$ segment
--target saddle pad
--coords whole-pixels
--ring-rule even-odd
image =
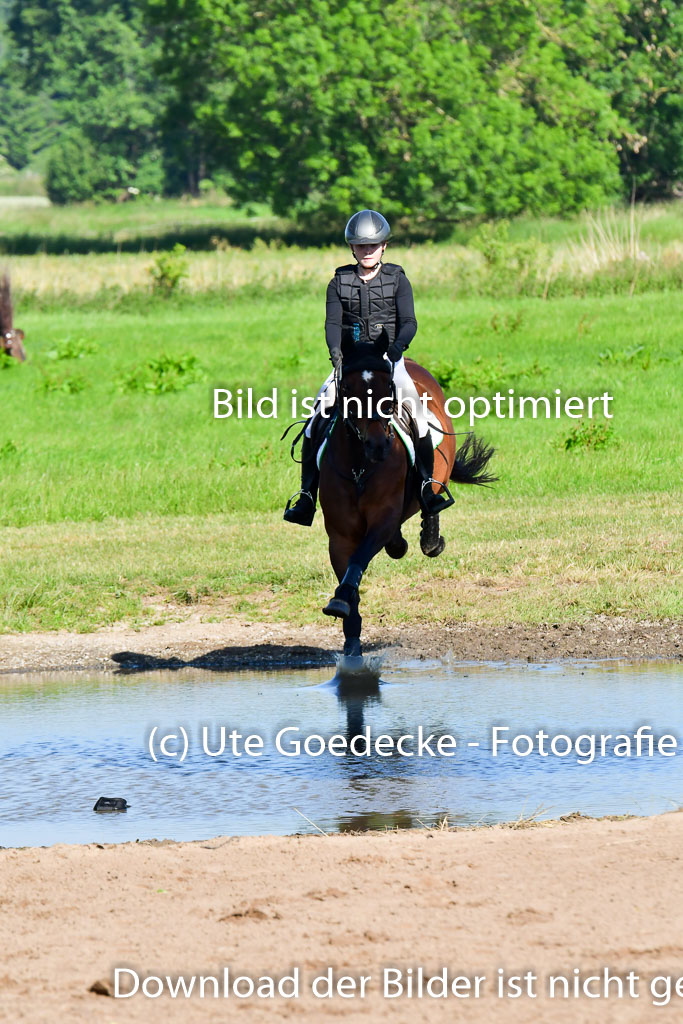
[[[411,461],[414,465],[414,446],[413,439],[419,435],[416,420],[407,406],[403,408],[400,420],[393,416],[392,421],[397,431],[401,436],[411,457]],[[435,413],[430,408],[425,417],[433,449],[436,450],[443,441],[445,436],[439,420]],[[406,435],[410,440],[410,445],[406,443],[406,438],[402,435]]]
[[[406,449],[411,466],[415,464],[415,451],[414,444],[410,435],[402,424],[393,416],[391,423]],[[318,469],[320,469],[325,450],[330,436],[337,419],[335,415],[321,443],[318,448],[316,458]]]
[[[417,433],[413,417],[408,415],[406,409],[403,423],[394,416],[391,421],[396,432],[406,449],[411,466],[415,466],[415,446],[411,435],[413,431]],[[438,419],[430,410],[427,416],[429,432],[434,450],[441,444],[444,438],[444,434]],[[332,420],[329,427],[326,431],[323,439],[318,448],[316,459],[319,470],[328,440],[337,419],[336,415]]]

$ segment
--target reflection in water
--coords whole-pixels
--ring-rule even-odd
[[[682,757],[620,758],[610,755],[583,766],[576,757],[514,756],[507,748],[494,757],[490,742],[493,725],[509,725],[510,736],[544,730],[574,737],[584,732],[627,733],[646,722],[656,734],[683,735],[682,668],[677,664],[474,665],[412,664],[380,673],[381,663],[365,663],[361,674],[342,663],[331,681],[328,669],[228,675],[192,669],[133,676],[8,677],[0,683],[0,846],[39,845],[60,842],[111,842],[150,837],[188,839],[226,834],[293,833],[305,829],[301,813],[325,831],[437,824],[445,815],[453,825],[512,820],[543,805],[545,818],[571,813],[654,813],[678,808],[682,793]],[[348,744],[369,729],[372,736],[411,737],[414,752],[420,728],[426,736],[454,736],[458,744],[451,756],[401,756],[395,752],[333,753],[326,742],[334,735]],[[313,736],[310,753],[295,757],[277,748],[276,737],[284,727],[302,745]],[[99,796],[122,796],[130,805],[125,814],[97,815],[91,810]],[[237,753],[227,744],[219,756],[210,756],[201,744],[205,727],[212,751],[221,729],[240,735]],[[152,760],[148,743],[155,728],[157,736],[169,736],[171,755]],[[252,756],[244,750],[248,734],[261,739],[261,749]],[[183,734],[187,737],[187,757],[181,757]]]
[[[374,657],[348,658],[341,657],[338,662],[335,675],[330,684],[336,687],[337,696],[340,703],[346,710],[347,721],[346,736],[349,743],[356,736],[361,736],[365,728],[364,709],[366,705],[381,702],[380,677],[382,658]]]
[[[401,810],[391,813],[380,813],[382,812],[360,814],[349,819],[338,821],[337,830],[344,833],[378,830],[411,829],[419,825],[419,821],[407,812]]]

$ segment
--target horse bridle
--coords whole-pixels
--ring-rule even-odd
[[[375,471],[379,464],[375,462],[368,464],[365,449],[366,438],[353,414],[347,409],[346,415],[343,414],[342,383],[341,375],[335,372],[337,417],[361,444],[363,464],[358,468],[352,467],[350,477],[340,471],[338,467],[333,467],[336,473],[344,479],[352,480],[357,486],[361,485],[365,479]],[[366,417],[371,422],[381,422],[386,439],[390,444],[396,436],[393,424],[393,418],[396,408],[397,397],[392,368],[390,381],[391,387],[391,411],[386,415],[381,415],[375,406],[371,417]]]

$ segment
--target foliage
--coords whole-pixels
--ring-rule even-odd
[[[160,191],[163,186],[163,157],[160,121],[166,92],[152,70],[156,49],[154,38],[143,23],[140,4],[126,0],[111,4],[103,0],[16,0],[11,11],[0,82],[0,149],[14,167],[22,168],[39,153],[50,153],[49,173],[56,202],[68,202],[136,184],[139,175],[145,186]],[[70,174],[70,158],[75,161]]]
[[[621,168],[627,188],[632,186],[637,197],[650,199],[670,195],[683,187],[683,4],[666,0],[631,0],[622,23],[623,37],[612,61],[595,79],[612,93],[614,109],[621,115],[625,127],[618,144]]]
[[[234,193],[239,200],[268,197],[277,213],[340,218],[357,205],[381,206],[389,215],[451,220],[468,214],[507,215],[526,209],[558,212],[592,204],[615,194],[618,180],[616,157],[609,137],[618,127],[607,96],[567,66],[561,49],[547,34],[532,5],[498,5],[495,12],[489,2],[413,4],[410,0],[353,0],[341,6],[334,0],[310,0],[295,7],[286,0],[148,0],[148,9],[163,38],[162,72],[173,83],[177,101],[234,176]],[[550,14],[562,21],[561,5],[551,4]],[[382,45],[378,45],[377,24],[382,24]]]
[[[150,359],[142,367],[137,367],[118,381],[118,389],[123,392],[141,392],[149,394],[161,394],[181,391],[204,378],[203,370],[197,358],[193,354],[175,358],[164,354],[157,358]]]
[[[509,3],[479,0],[301,0],[115,0],[2,0],[0,7],[0,151],[16,169],[45,161],[51,148],[55,195],[69,197],[80,192],[108,196],[132,184],[147,193],[201,191],[214,184],[242,202],[269,201],[277,212],[325,226],[360,205],[380,206],[397,222],[444,232],[463,217],[508,217],[526,210],[554,214],[594,206],[618,195],[667,196],[677,192],[683,176],[683,7],[674,0],[515,0]],[[64,137],[87,141],[81,159],[85,175],[66,182],[69,165],[63,146]]]
[[[15,442],[10,439],[1,444],[0,445],[0,459],[16,455],[19,450]]]
[[[188,260],[182,257],[186,250],[186,246],[176,242],[171,252],[163,252],[156,255],[153,265],[149,268],[154,290],[168,297],[174,292],[182,279],[188,276]]]
[[[0,370],[10,370],[19,366],[20,364],[18,360],[10,355],[2,349],[0,349]]]
[[[89,199],[93,196],[98,184],[98,176],[95,151],[89,140],[82,136],[71,135],[56,143],[50,152],[46,173],[46,190],[51,201],[59,205],[78,202]]]
[[[651,367],[663,363],[680,363],[683,359],[683,347],[676,352],[653,351],[642,344],[629,347],[623,350],[615,350],[608,348],[598,354],[599,364],[616,364],[626,367],[637,367],[643,370],[647,370]]]
[[[525,282],[536,277],[544,255],[541,247],[535,238],[529,238],[514,242],[508,240],[509,223],[505,218],[496,222],[483,223],[471,241],[472,247],[482,253],[489,273],[490,283],[494,292],[507,294],[512,286],[516,284],[517,290],[523,291]]]
[[[443,389],[447,392],[474,392],[484,395],[509,387],[520,381],[536,381],[548,371],[548,366],[543,365],[536,359],[530,364],[519,366],[505,363],[500,352],[495,359],[479,356],[469,364],[462,362],[457,363],[447,360],[441,360],[434,367],[430,367],[430,371]]]
[[[81,375],[44,375],[38,385],[38,390],[47,393],[57,393],[71,395],[82,392],[87,386],[86,379]]]
[[[604,448],[615,441],[613,424],[606,422],[592,421],[588,424],[581,421],[572,427],[562,441],[561,447],[567,451],[583,449],[592,450],[599,450]]]
[[[57,344],[55,349],[49,350],[46,354],[47,358],[55,361],[64,360],[80,359],[88,355],[98,352],[98,345],[94,342],[84,339],[77,339],[67,338]]]

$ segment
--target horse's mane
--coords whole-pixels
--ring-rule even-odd
[[[390,367],[381,351],[373,343],[357,343],[344,359],[342,369],[343,374],[365,371],[390,373]]]
[[[0,277],[0,334],[3,334],[12,328],[13,311],[12,306],[9,275],[4,271]]]

